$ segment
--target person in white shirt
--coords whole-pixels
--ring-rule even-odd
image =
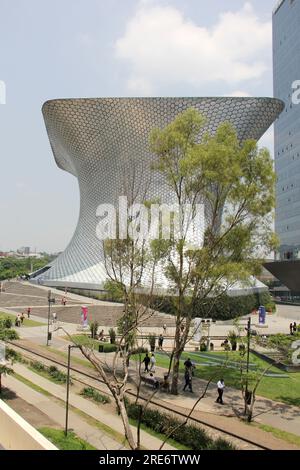
[[[151,372],[155,372],[155,367],[156,361],[155,356],[156,355],[152,354],[150,360],[150,370]]]
[[[218,397],[216,401],[216,403],[224,404],[223,399],[223,394],[225,386],[224,381],[223,379],[220,379],[217,384]]]

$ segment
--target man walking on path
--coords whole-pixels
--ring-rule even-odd
[[[223,394],[225,386],[224,381],[223,379],[220,379],[217,384],[218,396],[216,403],[224,404],[223,399]]]
[[[185,380],[185,384],[183,390],[184,392],[186,389],[186,387],[188,387],[190,392],[193,393],[192,386],[192,372],[191,374],[192,369],[190,368],[186,368],[185,371],[185,376],[184,374]]]
[[[160,334],[158,340],[158,346],[159,350],[162,350],[164,338],[162,334]]]
[[[148,354],[147,352],[142,362],[144,363],[145,367],[144,372],[149,372],[149,367],[150,359]]]
[[[151,365],[150,366],[150,370],[151,372],[155,372],[155,367],[156,361],[154,353],[153,355],[152,353],[150,361]]]

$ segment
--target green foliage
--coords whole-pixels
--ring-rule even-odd
[[[0,281],[17,277],[24,275],[29,274],[31,270],[31,265],[33,269],[33,272],[45,266],[52,258],[48,256],[40,259],[30,258],[21,258],[8,257],[0,260]]]
[[[58,449],[63,450],[96,450],[96,448],[92,446],[86,441],[80,438],[72,431],[69,431],[66,437],[63,430],[62,430],[45,427],[38,429],[40,433],[50,440]]]
[[[86,387],[79,393],[82,395],[88,398],[90,398],[96,402],[106,404],[111,402],[111,399],[106,395],[104,395],[100,393],[95,389],[91,387]]]
[[[222,295],[215,299],[211,298],[203,299],[195,302],[194,312],[193,316],[198,316],[202,318],[211,318],[217,320],[227,320],[239,317],[248,314],[261,305],[265,306],[268,311],[267,305],[272,306],[272,311],[275,311],[270,294],[266,290],[266,292],[255,293],[241,296],[234,296]],[[174,299],[170,297],[156,297],[151,304],[152,308],[159,311],[170,314],[176,314],[176,307]]]
[[[97,333],[99,327],[99,323],[96,321],[92,321],[94,322],[91,322],[89,326],[90,326],[91,335],[92,339],[96,339]]]
[[[106,293],[102,295],[102,299],[105,300],[113,301],[118,302],[122,302],[124,293],[119,283],[109,279],[109,280],[105,281],[104,285],[104,289]]]
[[[19,338],[19,336],[17,332],[13,329],[0,329],[0,340],[4,341],[6,340],[11,341],[20,339]]]
[[[147,338],[151,349],[151,351],[154,351],[155,350],[156,340],[156,335],[154,334],[149,334]]]
[[[136,313],[134,308],[130,305],[125,305],[125,312],[122,317],[117,320],[117,330],[119,335],[124,338],[122,340],[122,345],[124,345],[127,350],[133,348],[136,342]]]
[[[48,367],[38,361],[31,361],[30,363],[30,367],[39,373],[43,375],[47,376],[55,382],[58,383],[63,383],[63,384],[67,382],[67,374],[66,374],[62,372],[55,366],[50,366]],[[70,383],[72,383],[71,381],[70,379]]]
[[[234,351],[236,350],[237,346],[238,337],[235,331],[233,330],[228,332],[228,340],[230,341],[233,352]]]
[[[192,425],[185,425],[178,427],[180,423],[179,420],[157,410],[147,408],[145,409],[140,405],[129,403],[128,402],[127,407],[128,416],[137,421],[141,415],[142,410],[143,411],[141,421],[145,425],[149,428],[160,434],[167,435],[171,432],[169,437],[193,450],[213,449],[234,450],[234,447],[222,439],[213,440],[203,429]]]
[[[12,322],[11,318],[7,316],[8,317],[1,318],[0,316],[0,329],[8,329],[12,328],[13,323]]]
[[[114,343],[99,342],[99,345],[101,345],[103,349],[103,352],[106,353],[116,352],[118,350],[118,346]]]
[[[108,332],[110,337],[110,340],[111,344],[115,344],[116,340],[116,331],[112,328],[110,328]]]

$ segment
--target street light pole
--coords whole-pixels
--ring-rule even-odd
[[[52,294],[50,289],[48,292],[48,316],[47,333],[47,346],[49,346],[49,342],[50,338],[51,335],[49,331],[50,329],[50,319],[51,303],[55,303],[55,299],[54,297],[52,298],[51,296]]]
[[[51,299],[51,290],[49,290],[48,293],[48,317],[47,334],[47,346],[49,346],[49,335],[50,319],[50,315]]]
[[[65,425],[65,429],[64,433],[66,437],[67,436],[68,430],[68,426],[69,406],[69,398],[70,378],[70,369],[71,353],[71,349],[74,348],[79,348],[79,346],[77,345],[68,345],[68,356],[67,375],[67,383],[66,402],[66,408]]]
[[[245,412],[246,414],[246,409],[248,402],[248,380],[249,364],[250,350],[250,346],[251,326],[251,317],[248,318],[247,327],[247,353],[246,372],[246,378],[245,397]]]

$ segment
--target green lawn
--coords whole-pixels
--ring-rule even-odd
[[[189,357],[196,364],[195,376],[205,380],[212,378],[215,383],[220,377],[224,378],[226,385],[236,388],[240,388],[240,375],[237,360],[240,353],[231,351],[227,353],[223,352],[215,352],[199,353],[197,352],[183,353],[180,367],[182,374],[184,371],[184,361]],[[257,394],[276,401],[280,401],[292,405],[300,406],[300,373],[286,373],[275,367],[273,367],[267,372],[279,375],[284,374],[288,378],[274,377],[264,377],[257,389]],[[250,353],[250,359],[251,369],[255,369],[263,371],[269,364],[253,354]],[[155,353],[157,366],[168,368],[169,360],[167,355],[162,353]],[[221,364],[215,365],[219,361],[221,360]],[[207,367],[203,364],[212,364]],[[138,360],[138,355],[133,358]],[[225,366],[226,362],[228,366]]]
[[[21,324],[21,328],[23,326],[28,327],[32,327],[43,326],[47,324],[45,323],[39,322],[26,318],[25,318],[23,322],[23,324]],[[0,312],[0,317],[3,318],[9,318],[12,322],[14,327],[16,316],[16,315],[4,313],[5,312]]]
[[[42,434],[48,439],[57,447],[61,450],[98,450],[86,441],[80,438],[73,432],[69,431],[67,436],[65,436],[64,431],[59,429],[55,429],[47,427],[42,427],[37,430]]]

